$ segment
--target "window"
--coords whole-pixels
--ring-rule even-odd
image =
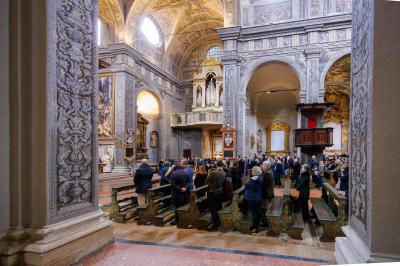
[[[140,92],[137,98],[137,105],[138,107],[137,112],[143,114],[151,114],[155,115],[159,114],[159,105],[157,100],[153,94],[147,91],[144,91]]]
[[[147,17],[143,20],[143,21],[141,25],[141,31],[149,43],[150,43],[155,46],[161,46],[161,38],[160,33],[156,25],[153,20]]]
[[[207,53],[206,58],[215,58],[219,60],[220,60],[222,55],[223,55],[223,51],[221,47],[217,46],[214,46],[210,48]]]

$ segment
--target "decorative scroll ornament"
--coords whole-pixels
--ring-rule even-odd
[[[56,43],[57,91],[57,198],[57,207],[61,208],[84,202],[91,202],[92,162],[93,113],[95,109],[93,104],[95,95],[93,76],[93,23],[93,2],[88,0],[59,0],[57,8]]]

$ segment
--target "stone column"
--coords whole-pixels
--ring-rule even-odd
[[[311,49],[306,49],[305,54],[306,52],[307,68],[307,87],[306,103],[314,103],[318,102],[319,79],[319,59],[321,51],[320,52],[320,49],[309,48]]]
[[[398,101],[400,97],[400,77],[398,73],[400,69],[400,30],[399,26],[400,10],[400,3],[396,1],[366,0],[353,0],[352,80],[351,93],[350,138],[350,185],[349,200],[350,204],[348,225],[342,228],[347,237],[336,238],[335,255],[338,263],[356,263],[394,261],[400,261],[400,229],[398,221],[400,220],[400,206],[398,202],[400,168],[398,166],[400,122],[398,115],[400,111]]]
[[[27,264],[32,265],[71,264],[102,247],[113,240],[112,224],[98,208],[97,137],[97,64],[96,45],[97,1],[49,0],[45,1],[13,0],[10,4],[10,46],[13,47],[10,64],[10,119],[11,123],[10,156],[10,215],[9,228],[5,243],[1,244],[1,265]]]

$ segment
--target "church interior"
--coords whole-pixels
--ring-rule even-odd
[[[398,100],[400,96],[400,2],[374,0],[44,0],[0,0],[1,137],[0,168],[0,265],[320,265],[400,262],[398,178],[400,171],[398,164],[400,128]]]

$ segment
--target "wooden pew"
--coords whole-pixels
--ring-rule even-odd
[[[273,198],[271,206],[267,211],[266,216],[268,220],[269,224],[269,229],[266,235],[273,236],[277,236],[281,233],[288,232],[292,224],[292,217],[291,213],[292,211],[290,197],[291,191],[291,187],[290,180],[286,180],[284,188],[282,197],[277,197]]]
[[[168,215],[165,217],[159,216],[164,212],[170,211],[169,208],[171,205],[171,192],[172,186],[169,184],[161,186],[156,186],[148,190],[146,197],[146,204],[141,206],[137,207],[138,216],[139,216],[137,223],[140,225],[156,222],[159,226],[161,217],[164,223],[170,220],[174,219],[174,215]]]
[[[243,197],[245,192],[245,186],[243,186],[233,192],[233,198],[232,203],[226,206],[218,212],[221,222],[219,229],[221,231],[226,232],[233,228],[235,228],[240,231],[244,231],[248,230],[247,226],[242,225],[241,223],[244,219],[244,215],[240,209],[240,205],[243,201]]]
[[[327,242],[328,241],[334,241],[336,237],[340,236],[344,236],[341,227],[345,225],[345,218],[346,198],[338,193],[338,191],[332,186],[327,182],[323,182],[328,192],[328,205],[322,198],[318,199],[311,199],[311,202],[314,209],[323,229],[323,233],[319,241]],[[335,199],[338,203],[336,205]]]
[[[327,190],[328,194],[328,203],[329,207],[333,210],[333,212],[335,215],[338,222],[339,226],[345,226],[346,224],[346,216],[347,200],[345,196],[340,194],[338,190],[337,190],[327,182],[323,182]]]
[[[134,190],[135,186],[133,183],[128,185],[124,185],[116,186],[112,187],[110,210],[110,218],[114,220],[119,223],[124,223],[129,220],[137,217],[137,208],[138,204],[137,197],[131,195],[118,200],[118,194],[124,191]]]
[[[178,228],[186,228],[191,225],[197,227],[198,221],[206,209],[207,205],[207,198],[206,194],[208,187],[207,185],[194,189],[190,191],[190,196],[189,203],[177,209],[177,214],[179,218],[179,221],[177,225]]]

